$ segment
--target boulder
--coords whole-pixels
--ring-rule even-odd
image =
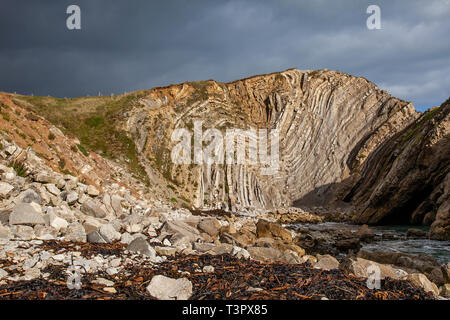
[[[82,212],[87,215],[99,218],[103,218],[106,217],[106,212],[101,208],[101,204],[98,202],[94,200],[89,199],[82,204],[81,209]]]
[[[212,237],[216,237],[219,233],[219,231],[221,227],[221,225],[217,219],[208,217],[210,218],[206,218],[202,219],[198,225],[198,229],[202,230],[203,231]]]
[[[13,186],[9,184],[4,182],[0,182],[0,200],[8,198],[14,189],[14,187]]]
[[[33,189],[30,188],[20,193],[18,197],[17,198],[16,203],[29,203],[34,202],[38,204],[41,204],[42,202],[41,196]]]
[[[41,213],[41,208],[39,204],[33,203],[21,203],[14,206],[13,210],[10,215],[9,220],[9,225],[31,225],[33,226],[37,224],[45,224],[45,221]]]
[[[85,230],[81,224],[77,222],[72,222],[74,223],[69,224],[64,235],[65,240],[69,241],[80,242],[86,242],[87,238]]]
[[[375,262],[360,258],[352,259],[348,262],[344,268],[347,271],[359,277],[368,278],[373,271],[371,270],[373,267],[377,268],[380,272],[380,279],[390,278],[395,279],[400,279],[408,274],[400,269],[394,268],[388,265],[380,264]],[[342,263],[340,267],[343,267]]]
[[[318,255],[317,257],[318,261],[317,262],[314,266],[315,269],[328,270],[338,269],[339,267],[339,262],[337,259],[330,255]]]
[[[23,240],[30,240],[35,238],[35,234],[33,228],[29,226],[21,225],[16,225],[11,227],[11,230],[15,237],[19,238]]]
[[[98,189],[91,185],[90,184],[87,188],[87,191],[88,195],[93,196],[91,197],[96,197],[100,195],[100,193]]]
[[[112,224],[104,224],[100,227],[99,231],[100,235],[105,239],[107,243],[110,243],[116,240],[120,240],[121,236],[122,235],[118,232],[116,230]]]
[[[252,259],[265,262],[273,262],[279,260],[282,255],[281,251],[277,249],[268,247],[248,247],[247,250],[250,255]]]
[[[428,278],[439,286],[444,283],[444,277],[440,265],[436,259],[427,255],[423,254],[414,255],[396,252],[391,252],[377,251],[371,252],[362,250],[358,253],[358,257],[383,264],[390,264],[404,269],[410,273],[424,273]]]
[[[162,275],[158,275],[153,277],[150,283],[147,287],[147,292],[153,297],[159,300],[185,300],[189,299],[192,295],[192,284],[187,278],[173,279]]]
[[[54,215],[51,215],[50,218],[50,226],[59,231],[68,227],[69,223],[64,219]]]
[[[137,237],[132,241],[130,243],[127,247],[127,250],[131,252],[136,252],[147,256],[153,259],[156,258],[156,251],[150,246],[146,240],[141,237]]]
[[[74,191],[71,191],[67,193],[65,201],[70,205],[72,205],[76,203],[79,198],[78,193]]]
[[[164,233],[170,235],[177,235],[182,237],[186,237],[190,242],[195,242],[199,239],[201,239],[199,231],[193,227],[181,221],[166,221],[161,229],[161,233]],[[174,242],[171,237],[171,243],[174,244]]]
[[[428,233],[426,231],[418,229],[411,228],[407,230],[407,232],[406,236],[409,238],[426,238],[428,237]]]
[[[94,232],[90,232],[87,236],[87,241],[90,243],[107,243],[107,242],[98,231],[92,231]]]
[[[406,276],[401,279],[406,280],[407,280],[424,289],[425,292],[429,292],[436,296],[438,296],[439,295],[439,291],[437,286],[428,279],[424,274],[418,273],[414,273]]]
[[[374,232],[367,226],[369,225],[363,224],[359,229],[357,233],[357,237],[362,241],[366,241],[367,242],[373,239],[375,236]]]
[[[55,184],[46,184],[45,186],[47,190],[47,191],[56,196],[60,195],[61,191],[57,188]]]
[[[278,238],[284,241],[291,242],[292,242],[292,236],[291,232],[282,227],[279,223],[270,222],[262,219],[261,219],[257,222],[256,229],[256,234],[258,238]]]
[[[10,239],[14,236],[13,235],[8,227],[4,226],[3,227],[0,223],[0,239]]]

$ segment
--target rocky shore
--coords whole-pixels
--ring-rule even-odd
[[[259,210],[224,214],[219,211],[193,211],[135,198],[128,189],[112,184],[101,193],[95,186],[82,184],[75,177],[58,173],[45,166],[29,150],[23,165],[24,173],[22,177],[11,160],[19,149],[12,143],[2,150],[0,193],[0,299],[253,299],[442,299],[449,294],[449,264],[441,266],[431,257],[389,253],[370,253],[359,250],[361,241],[371,241],[374,233],[365,225],[356,233],[340,231],[332,234],[285,228],[291,222],[314,223],[324,220],[323,216],[308,213],[296,208],[286,208],[282,214]],[[380,288],[371,290],[367,283],[371,266],[376,266],[380,272]],[[338,254],[346,254],[345,258],[336,258]]]

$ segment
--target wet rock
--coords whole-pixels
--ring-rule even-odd
[[[372,229],[369,228],[368,225],[364,224],[365,225],[361,226],[357,233],[357,237],[362,241],[368,242],[374,239],[375,235]]]
[[[162,275],[158,275],[153,277],[150,283],[147,287],[147,292],[152,296],[159,300],[186,300],[190,298],[192,294],[192,284],[187,278],[173,279]]]
[[[15,205],[11,214],[10,213],[9,221],[10,225],[28,225],[45,224],[45,220],[43,218],[41,208],[38,204],[34,203],[28,204],[30,203],[22,203]]]
[[[424,289],[425,292],[430,292],[437,296],[439,295],[439,291],[437,286],[428,279],[424,274],[418,273],[413,273],[415,274],[410,274],[404,277],[403,276],[403,280],[407,280]]]
[[[407,230],[407,234],[406,234],[408,238],[426,238],[428,237],[428,233],[425,231],[418,229],[411,228]]]

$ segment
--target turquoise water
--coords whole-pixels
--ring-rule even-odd
[[[428,227],[422,227],[399,225],[392,226],[374,226],[370,227],[374,232],[376,236],[376,240],[368,244],[362,244],[362,250],[371,251],[383,251],[398,252],[410,254],[426,254],[435,258],[441,264],[450,262],[450,241],[441,241],[425,239],[415,239],[407,238],[406,235],[407,230],[411,228],[420,229],[428,232]],[[295,226],[301,227],[306,229],[318,231],[347,229],[356,233],[360,226],[342,223],[326,222],[327,223],[311,224],[296,224]]]

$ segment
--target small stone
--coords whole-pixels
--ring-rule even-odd
[[[67,228],[69,224],[65,219],[55,216],[51,216],[50,219],[50,226],[57,230],[57,231]]]
[[[114,275],[118,273],[118,270],[117,269],[113,267],[110,267],[106,269],[106,273],[109,275]]]
[[[173,279],[162,275],[158,275],[153,277],[150,283],[147,287],[147,292],[152,296],[159,300],[186,300],[190,298],[192,294],[192,284],[187,278]]]
[[[99,196],[100,193],[98,189],[91,185],[89,185],[87,189],[88,196],[89,195],[93,197],[95,197]]]
[[[202,270],[205,273],[212,273],[216,270],[215,269],[214,267],[209,265],[210,266],[204,266]]]
[[[112,287],[106,287],[102,289],[104,290],[103,291],[113,294],[117,293],[116,289]]]
[[[68,193],[66,197],[66,202],[70,205],[75,204],[79,197],[77,192],[73,191],[72,191]]]
[[[98,278],[94,280],[91,282],[95,284],[104,285],[106,287],[112,287],[114,284],[114,282],[103,278]]]
[[[167,256],[175,256],[177,249],[175,248],[170,247],[166,247],[156,246],[155,249],[158,255]]]
[[[56,196],[57,196],[61,193],[59,189],[57,188],[55,184],[48,184],[44,186],[47,188],[46,189],[52,194]]]
[[[0,200],[8,198],[11,193],[14,189],[14,187],[13,186],[9,184],[4,182],[0,182]]]
[[[2,280],[2,279],[7,277],[8,276],[8,272],[7,272],[3,269],[0,268],[0,280]]]

